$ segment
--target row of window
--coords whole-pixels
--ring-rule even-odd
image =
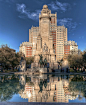
[[[59,43],[64,43],[62,42],[56,42]]]
[[[66,51],[65,49],[65,52],[69,52],[69,50]]]
[[[59,33],[57,33],[57,35],[61,35],[62,34],[63,35],[63,32],[59,32]],[[57,31],[58,32],[58,31]]]
[[[63,36],[57,36],[57,39],[63,39]]]
[[[61,57],[56,57],[59,58],[63,58]]]

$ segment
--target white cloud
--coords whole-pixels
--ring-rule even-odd
[[[72,27],[72,18],[65,18],[61,19],[57,19],[57,23],[60,25],[69,26],[67,27]]]
[[[38,20],[39,16],[39,12],[40,14],[41,10],[36,10],[33,12],[29,12],[31,11],[27,9],[25,4],[17,4],[17,11],[20,12],[20,15],[17,17],[25,19],[26,18],[28,18],[34,20]],[[57,19],[57,21],[58,25],[62,26],[63,25],[68,28],[68,32],[70,32],[74,30],[75,30],[76,26],[77,28],[77,23],[75,22],[73,22],[72,18],[64,18],[62,19]],[[67,3],[61,3],[57,1],[56,0],[56,5],[54,2],[51,4],[48,5],[52,5],[53,10],[54,9],[58,9],[56,10],[61,9],[62,11],[66,11],[67,7],[69,4]],[[57,5],[59,6],[56,6]]]
[[[20,15],[22,16],[18,16],[19,18],[26,19],[26,16]]]
[[[26,5],[24,4],[17,4],[17,10],[22,13],[26,13],[25,9],[26,7]]]
[[[67,3],[63,3],[56,1],[57,6],[59,6],[59,8],[65,12],[67,9],[67,7],[70,5]]]
[[[24,4],[17,4],[17,11],[21,13],[22,14],[23,14],[29,18],[33,20],[37,20],[39,17],[39,13],[42,11],[40,10],[36,10],[33,12],[29,12],[31,11],[26,9],[26,5]],[[62,10],[64,12],[68,9],[66,8],[70,5],[67,3],[62,3],[58,1],[54,2],[51,2],[51,3],[47,5],[49,6],[54,10]],[[20,15],[19,17],[22,18],[26,18]]]
[[[83,39],[84,37],[85,36],[80,36],[79,39]]]
[[[17,11],[20,12],[20,13],[25,15],[29,18],[33,20],[35,20],[33,19],[37,20],[39,16],[39,14],[41,10],[34,10],[36,11],[31,13],[29,10],[26,10],[26,5],[24,4],[17,4]],[[25,18],[25,16],[18,16],[21,18]]]
[[[62,10],[64,13],[66,11],[69,6],[70,8],[70,4],[66,3],[62,3],[58,1],[54,1],[56,2],[52,2],[49,4],[47,5],[49,6],[54,10]]]
[[[59,6],[58,8],[54,2],[53,2],[50,4],[47,5],[49,6],[54,10],[58,10],[59,8]]]
[[[63,26],[61,25],[63,25],[68,28],[69,32],[73,31],[77,26],[77,23],[72,21],[72,18],[65,18],[61,19],[57,19],[58,26],[59,25]]]

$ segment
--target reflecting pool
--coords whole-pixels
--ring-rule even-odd
[[[35,76],[25,75],[2,75],[4,76],[0,76],[0,101],[15,102],[59,102],[70,103],[74,102],[79,103],[81,102],[86,103],[86,76],[76,75],[39,75]]]

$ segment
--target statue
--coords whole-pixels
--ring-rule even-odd
[[[45,57],[44,62],[44,68],[47,63],[47,59]]]
[[[43,47],[43,52],[48,52],[48,48],[46,44],[46,42]]]
[[[43,58],[42,54],[40,55],[38,56],[40,56],[40,60],[39,61],[41,67],[43,64]]]

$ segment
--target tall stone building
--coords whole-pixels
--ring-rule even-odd
[[[27,50],[28,54],[30,52],[31,52],[31,56],[34,56],[35,58],[35,62],[38,62],[39,60],[39,55],[42,54],[44,60],[46,58],[48,62],[53,62],[60,61],[63,57],[64,59],[64,56],[66,48],[66,42],[68,47],[69,45],[68,43],[71,41],[67,42],[68,37],[67,39],[67,28],[66,28],[63,26],[57,26],[57,13],[53,14],[52,15],[51,10],[49,10],[47,5],[44,5],[42,10],[41,13],[40,15],[39,13],[39,27],[34,27],[32,26],[30,30],[29,28],[29,41],[28,46],[32,46],[31,47],[30,51],[28,48]],[[28,56],[30,55],[26,54],[27,53],[23,51],[25,49],[23,43],[20,47],[20,50],[25,53],[27,56],[25,57],[30,57]],[[73,46],[71,45],[70,45],[70,49],[71,51]],[[74,45],[75,47],[73,48],[77,47],[78,49],[78,47]],[[73,43],[72,41],[71,43]]]
[[[35,77],[35,79],[33,76],[29,77],[28,75],[28,78],[32,81],[26,82],[24,90],[23,89],[19,91],[19,96],[20,94],[21,98],[26,99],[28,99],[28,102],[62,102],[67,103],[71,100],[74,100],[78,97],[79,93],[80,92],[75,92],[76,95],[72,95],[73,92],[70,92],[69,89],[69,79],[68,81],[67,76],[63,75],[64,76],[60,75],[62,76],[59,75],[58,77],[49,77],[48,80],[49,78],[49,82],[48,82],[44,82],[47,81],[47,77],[48,76],[43,76],[43,79],[39,77]],[[24,81],[24,84],[26,80],[23,80],[27,78],[23,77],[22,76],[22,82],[20,77],[20,79],[21,85]],[[41,81],[42,79],[44,83],[43,85],[44,86],[40,85]],[[47,85],[45,84],[47,83]],[[40,87],[41,86],[43,87]]]
[[[40,15],[39,16],[39,34],[37,38],[37,45],[35,57],[35,62],[39,62],[40,56],[38,56],[42,54],[44,60],[46,58],[48,62],[55,62],[55,55],[53,47],[53,37],[51,33],[50,28],[51,14],[50,16],[51,12],[50,10],[49,10],[47,5],[44,5]]]
[[[39,32],[39,27],[31,27],[33,28],[29,29],[29,42],[32,43],[33,46],[32,51],[32,55],[34,56],[36,52],[36,49],[37,39]]]
[[[48,61],[58,61],[62,59],[64,55],[64,41],[67,41],[67,28],[66,28],[63,26],[57,26],[57,13],[53,14],[51,14],[51,10],[49,10],[47,5],[44,5],[40,15],[39,16],[39,27],[33,27],[30,29],[29,30],[29,42],[33,43],[33,55],[34,55],[36,59],[35,61],[37,62],[39,59],[39,54],[42,54],[44,56],[44,54],[47,56],[43,57],[43,58],[47,58]],[[46,48],[47,51],[42,50],[44,49],[42,48]],[[46,54],[44,53],[46,52]]]
[[[67,42],[67,28],[66,28],[63,26],[57,26],[56,33],[56,59],[57,61],[61,60],[64,56],[64,44],[66,40]]]

